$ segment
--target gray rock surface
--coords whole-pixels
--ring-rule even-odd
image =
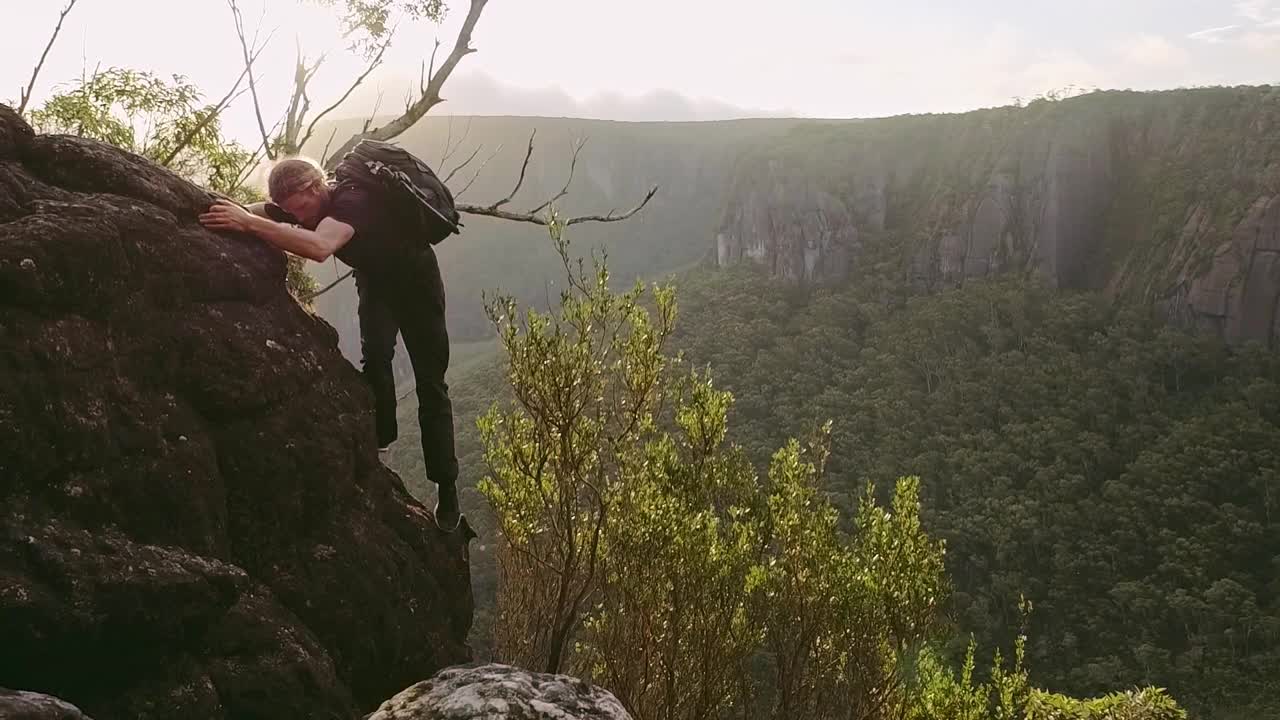
[[[630,716],[615,697],[607,691],[570,676],[534,673],[501,664],[488,664],[483,666],[448,668],[429,680],[415,684],[388,700],[364,720],[630,720]]]
[[[41,694],[0,688],[0,720],[92,720],[76,707],[57,698]]]

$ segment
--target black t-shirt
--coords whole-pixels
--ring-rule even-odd
[[[354,269],[373,274],[382,274],[395,269],[397,263],[402,261],[407,248],[403,246],[407,239],[402,229],[398,231],[394,209],[387,202],[385,198],[365,187],[349,182],[341,182],[332,188],[329,216],[352,227],[355,231],[353,237],[335,253],[338,258]]]
[[[383,289],[392,302],[408,302],[418,312],[436,312],[442,317],[445,305],[444,288],[437,259],[432,249],[424,242],[415,242],[387,197],[376,188],[371,188],[345,180],[332,188],[329,216],[352,227],[356,231],[351,239],[335,253],[344,263],[367,275],[365,281]]]

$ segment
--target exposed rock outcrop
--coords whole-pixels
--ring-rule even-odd
[[[1123,300],[1163,304],[1173,316],[1216,330],[1231,343],[1253,340],[1280,346],[1280,232],[1280,162],[1280,90],[1264,87],[1149,93],[1099,93],[1066,101],[945,116],[919,116],[798,127],[777,147],[764,147],[741,166],[716,237],[716,256],[721,267],[751,260],[792,283],[836,284],[869,270],[925,292],[997,273],[1030,271],[1063,288],[1102,289]]]
[[[415,684],[387,701],[364,720],[630,720],[630,716],[616,698],[607,691],[571,676],[533,673],[505,665],[490,664],[477,667],[451,668],[426,681]]]
[[[37,693],[14,691],[0,688],[0,718],[7,720],[92,720],[73,705],[53,697]]]
[[[1274,348],[1280,341],[1280,196],[1267,196],[1257,200],[1235,229],[1230,239],[1219,246],[1206,270],[1197,274],[1190,268],[1187,274],[1188,292],[1185,303],[1192,316],[1202,324],[1216,330],[1231,343],[1252,340],[1268,340]]]
[[[0,685],[57,695],[98,718],[347,718],[441,668],[470,659],[465,642],[472,610],[465,534],[444,535],[394,475],[377,462],[371,399],[357,371],[339,355],[333,328],[300,308],[284,289],[285,257],[254,238],[209,233],[195,219],[211,200],[205,192],[140,158],[96,142],[65,136],[37,136],[7,107],[0,106],[0,646]]]

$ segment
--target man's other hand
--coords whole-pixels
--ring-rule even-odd
[[[249,232],[254,219],[253,215],[240,206],[227,200],[219,199],[209,208],[207,212],[199,215],[198,219],[201,224],[207,228],[217,230],[227,230],[241,232]]]

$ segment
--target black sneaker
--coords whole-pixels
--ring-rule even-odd
[[[457,528],[461,518],[456,483],[437,485],[438,499],[435,511],[435,517],[438,527],[447,532],[452,532]]]

